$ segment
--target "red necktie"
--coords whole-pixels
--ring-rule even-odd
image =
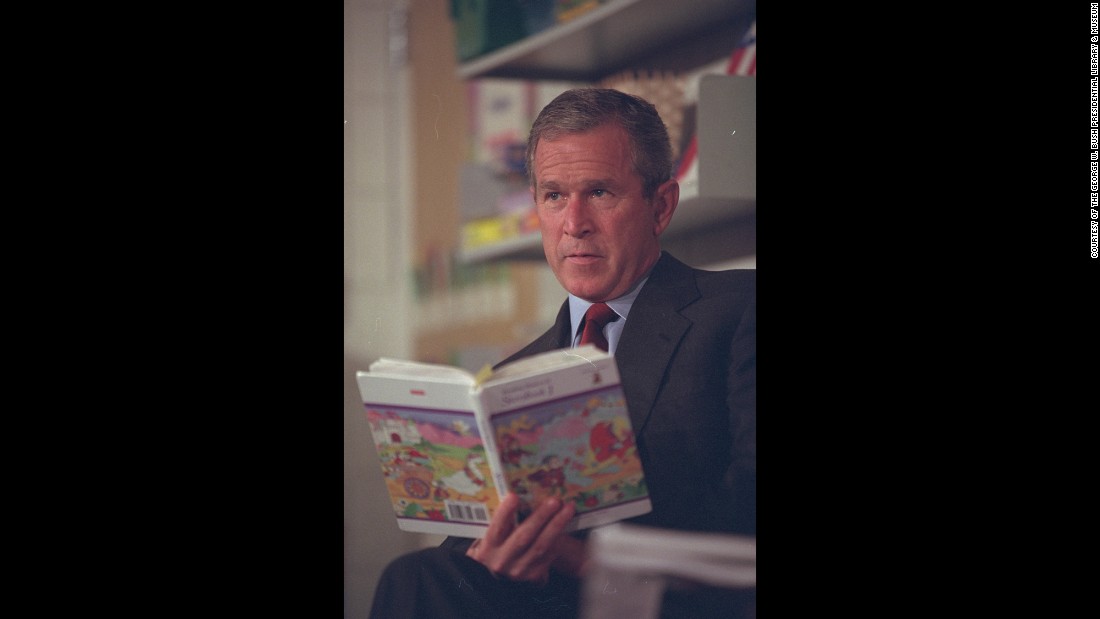
[[[603,333],[603,329],[606,324],[616,320],[620,317],[605,303],[595,303],[586,311],[580,344],[594,344],[605,352],[609,351],[609,345]]]

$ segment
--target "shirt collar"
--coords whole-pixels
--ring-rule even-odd
[[[613,309],[625,322],[627,318],[633,303],[649,276],[648,272],[644,277],[639,280],[627,293],[615,299],[607,301],[607,305]],[[588,309],[593,303],[570,294],[568,295],[571,323],[571,333],[576,334],[581,321]]]

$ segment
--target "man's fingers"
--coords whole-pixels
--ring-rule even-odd
[[[556,545],[561,538],[562,534],[575,512],[575,506],[570,502],[563,505],[555,512],[546,524],[537,531],[538,535],[531,545],[530,549],[534,557],[538,557],[540,562],[549,555],[549,559],[553,560],[555,553],[550,552],[556,549]]]
[[[484,539],[487,544],[498,546],[506,541],[515,527],[515,520],[520,504],[518,496],[513,493],[508,493],[498,506],[491,520]]]
[[[552,499],[539,506],[535,513],[516,529],[510,542],[517,544],[513,547],[516,558],[510,567],[509,574],[511,578],[519,580],[545,580],[549,567],[557,557],[557,547],[566,526],[576,510],[571,503],[564,504],[556,499]]]
[[[544,501],[520,524],[515,521],[521,502],[516,494],[509,493],[501,503],[493,517],[485,536],[468,549],[467,554],[487,567],[492,573],[514,580],[536,582],[544,582],[548,578],[549,568],[558,555],[558,546],[567,525],[575,513],[574,505],[553,497]]]
[[[513,532],[509,541],[515,551],[521,552],[535,542],[541,533],[545,532],[547,525],[554,517],[560,513],[562,502],[555,498],[549,498],[541,503]],[[556,531],[550,531],[551,534],[556,534]]]

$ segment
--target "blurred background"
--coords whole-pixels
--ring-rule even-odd
[[[396,555],[440,542],[442,538],[399,531],[388,501],[354,375],[382,356],[459,365],[473,371],[503,358],[549,328],[566,295],[543,260],[537,225],[523,175],[524,148],[529,127],[540,108],[565,89],[581,85],[607,86],[644,96],[658,107],[673,139],[682,200],[661,245],[689,264],[702,268],[756,268],[755,0],[369,0],[344,1],[344,616],[366,617],[380,571]]]

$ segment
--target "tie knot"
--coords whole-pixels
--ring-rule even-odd
[[[609,344],[602,332],[606,324],[615,320],[619,317],[606,303],[595,303],[586,311],[580,344],[593,344],[605,352],[609,351]]]
[[[612,322],[620,317],[605,303],[594,303],[587,311],[585,315],[585,320],[594,323],[597,327],[602,329],[608,322]]]

